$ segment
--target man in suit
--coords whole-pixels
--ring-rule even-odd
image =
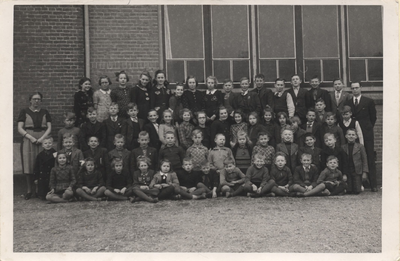
[[[344,105],[347,105],[351,107],[353,116],[359,123],[363,133],[364,139],[364,146],[366,150],[369,170],[368,176],[371,188],[371,191],[376,192],[378,191],[377,187],[376,172],[375,160],[374,147],[374,133],[373,129],[377,118],[376,115],[376,110],[374,101],[370,98],[361,95],[361,86],[360,82],[354,82],[350,84],[353,96],[352,98],[345,101]]]
[[[320,99],[324,100],[325,104],[325,110],[326,112],[330,112],[332,111],[331,100],[330,96],[327,90],[322,89],[318,86],[320,86],[320,81],[318,77],[319,76],[313,76],[310,81],[310,84],[312,88],[308,91],[307,90],[306,101],[306,108],[315,108],[316,101]]]
[[[257,74],[254,79],[255,88],[249,92],[253,92],[259,95],[261,105],[261,109],[264,110],[266,105],[269,105],[272,109],[273,107],[273,91],[268,88],[264,86],[264,84],[265,76],[262,74]]]
[[[341,79],[334,79],[333,82],[334,91],[330,93],[332,108],[332,112],[337,115],[337,119],[341,119],[341,113],[342,113],[345,101],[351,98],[351,94],[348,93],[342,90],[344,86]]]
[[[293,75],[291,79],[292,88],[291,88],[285,92],[289,93],[291,95],[293,102],[295,106],[295,115],[296,115],[301,119],[302,123],[306,122],[306,115],[307,111],[306,102],[306,98],[307,90],[304,89],[300,87],[302,80],[301,80],[299,75]]]

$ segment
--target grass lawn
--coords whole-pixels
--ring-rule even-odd
[[[38,199],[25,200],[19,196],[14,196],[14,252],[244,252],[249,253],[253,252],[346,253],[378,253],[382,251],[381,224],[382,192],[374,193],[367,191],[357,196],[351,195],[314,198],[261,198],[255,199],[243,197],[210,199],[198,201],[162,201],[156,204],[141,202],[132,204],[128,202],[75,202],[64,204],[46,204]]]

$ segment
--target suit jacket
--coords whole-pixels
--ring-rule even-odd
[[[82,151],[72,146],[70,159],[69,161],[67,156],[67,165],[73,166],[72,167],[72,169],[75,176],[75,178],[77,174],[81,165],[81,161],[85,160],[84,159],[84,157]],[[55,164],[55,166],[58,166],[58,163],[56,159]],[[63,151],[65,151],[64,148]]]
[[[106,135],[106,147],[109,152],[115,148],[114,142],[114,138],[116,134],[121,134],[121,130],[123,122],[124,119],[122,117],[118,117],[116,122],[113,122],[110,117],[104,121],[103,122],[104,127]]]
[[[172,186],[177,190],[179,190],[179,181],[176,173],[174,172],[170,172],[167,174],[166,183]],[[162,178],[160,172],[158,171],[153,177],[153,178],[149,186],[149,188],[153,188],[155,184],[161,184]]]
[[[139,145],[138,140],[137,142],[139,131],[140,133],[140,127],[139,123],[134,122],[129,118],[124,121],[122,125],[121,132],[125,137],[126,142],[125,145],[128,150],[131,150],[138,147]]]
[[[306,101],[307,90],[303,88],[300,87],[299,90],[298,95],[296,96],[292,87],[291,88],[285,91],[285,92],[290,94],[292,96],[293,102],[295,106],[295,115],[297,115],[303,121],[305,118],[307,112]]]
[[[264,88],[263,86],[259,92],[257,88],[257,87],[250,91],[255,93],[258,94],[259,98],[260,98],[261,110],[264,110],[266,105],[269,105],[272,109],[273,107],[273,96],[274,94],[271,89],[268,88],[264,86]]]
[[[315,104],[318,99],[322,98],[324,101],[326,106],[325,109],[326,112],[330,112],[332,111],[331,98],[328,91],[320,88],[319,86],[317,89],[316,101],[315,99],[314,101],[314,97],[313,93],[314,89],[312,88],[306,92],[306,108],[315,108]]]
[[[54,154],[56,151],[52,148],[47,152],[44,150],[37,155],[34,166],[34,179],[37,180],[42,179],[47,180],[50,178],[50,174],[51,170],[55,165],[55,159]]]
[[[150,141],[148,145],[149,146],[157,149],[158,151],[161,147],[161,142],[159,138],[159,135],[156,129],[152,123],[150,122],[148,123],[147,123],[143,126],[143,130],[147,132],[149,135]]]
[[[309,177],[308,182],[306,181],[305,176],[305,171],[303,166],[301,165],[300,165],[296,167],[293,176],[293,184],[298,184],[304,187],[304,186],[308,186],[311,185],[314,187],[316,187],[319,174],[318,169],[315,165],[311,165],[310,168],[309,173]]]
[[[291,164],[291,170],[293,174],[297,164],[297,157],[298,149],[298,145],[294,143],[291,143],[291,152],[290,156],[289,153],[284,143],[279,143],[278,145],[277,143],[276,152],[282,151],[286,156],[286,160],[288,163],[289,159]]]
[[[230,92],[229,97],[226,99],[225,100],[226,93],[223,93],[223,102],[225,109],[226,107],[229,115],[230,115],[233,110],[234,110],[232,106],[236,96],[237,96],[237,93]]]
[[[328,93],[330,94],[332,107],[332,112],[338,116],[340,116],[346,101],[352,97],[352,95],[342,90],[341,94],[339,98],[339,102],[337,104],[335,96],[335,91]],[[340,119],[340,117],[337,118]]]
[[[364,146],[358,143],[354,143],[353,151],[353,155],[352,156],[355,169],[355,173],[358,175],[362,175],[363,172],[369,172],[367,159],[367,155]],[[348,144],[346,144],[342,146],[342,148],[348,157],[349,155],[349,151]],[[349,165],[351,164],[349,161]],[[350,174],[352,173],[347,173]]]
[[[236,110],[237,109],[241,109],[246,115],[254,111],[258,113],[260,116],[261,110],[261,105],[259,96],[256,93],[248,91],[248,93],[244,96],[240,93],[238,93],[233,101],[232,107]]]
[[[359,99],[359,103],[357,107],[354,106],[353,99],[346,100],[344,104],[350,106],[352,110],[352,114],[353,118],[358,121],[363,132],[364,140],[373,142],[374,138],[373,128],[375,124],[377,118],[376,113],[375,102],[370,98],[366,97],[362,95]]]

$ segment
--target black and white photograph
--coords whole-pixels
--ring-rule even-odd
[[[1,260],[184,260],[396,260],[399,256],[399,74],[398,3],[394,1],[332,1],[323,2],[314,1],[212,2],[126,2],[78,1],[56,2],[9,1],[0,4],[3,44],[0,58],[4,83],[2,102],[1,141],[2,168],[0,196],[1,202]]]

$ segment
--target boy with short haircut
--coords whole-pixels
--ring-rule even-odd
[[[293,101],[292,97],[289,93],[284,91],[285,84],[285,80],[281,78],[276,78],[274,86],[276,91],[273,96],[273,106],[270,107],[272,107],[275,114],[279,113],[280,112],[285,112],[289,117],[293,117],[295,112],[295,105]]]
[[[197,129],[196,129],[192,131],[192,135],[193,145],[188,148],[186,152],[186,157],[190,157],[192,160],[194,166],[194,170],[198,171],[201,170],[201,164],[203,161],[208,159],[208,155],[209,153],[208,149],[204,146],[202,144],[203,134],[201,130]]]
[[[327,133],[324,135],[324,139],[326,147],[322,149],[321,156],[321,165],[322,163],[321,169],[325,169],[326,167],[327,160],[329,156],[335,156],[338,161],[338,168],[341,172],[346,174],[348,169],[348,164],[346,155],[344,151],[341,147],[337,146],[336,145],[336,139],[334,135],[335,134]]]
[[[257,74],[258,75],[255,75],[254,80],[255,88],[249,92],[252,92],[257,93],[260,99],[261,107],[263,111],[266,107],[266,105],[270,105],[268,106],[273,107],[273,92],[268,88],[264,86],[265,80],[265,76],[262,74]]]
[[[91,201],[100,201],[102,196],[103,196],[106,189],[102,174],[99,170],[95,169],[95,160],[92,158],[86,158],[84,164],[80,170],[78,174],[76,194],[83,199]]]
[[[208,149],[210,149],[211,141],[211,136],[210,127],[206,125],[206,118],[207,116],[205,112],[204,111],[200,111],[198,112],[197,113],[197,119],[198,125],[194,128],[201,130],[203,138],[202,140],[202,144]]]
[[[140,131],[140,126],[137,115],[138,113],[137,105],[134,103],[129,103],[127,106],[127,113],[129,117],[129,118],[124,121],[122,125],[121,132],[125,137],[126,139],[126,148],[131,151],[132,150],[138,147],[139,145],[137,141],[138,135]]]
[[[207,199],[208,198],[216,198],[218,194],[218,192],[220,180],[219,174],[217,173],[215,169],[211,169],[210,164],[207,160],[206,160],[201,163],[200,181],[197,185],[198,188],[202,188],[205,189]]]
[[[320,136],[321,123],[317,122],[316,119],[316,113],[314,109],[313,108],[309,108],[307,112],[306,117],[307,121],[303,124],[302,123],[301,128],[305,130],[308,133],[312,133],[316,138],[316,145],[317,147],[321,147],[322,143],[320,140],[321,134]]]
[[[264,132],[260,132],[258,135],[258,141],[256,145],[257,146],[254,146],[252,151],[252,155],[260,154],[264,156],[264,163],[268,170],[270,170],[271,166],[272,165],[275,152],[275,150],[272,146],[268,145],[269,138],[268,134]],[[254,163],[254,155],[252,159]]]
[[[134,200],[132,182],[133,182],[132,177],[128,170],[124,169],[124,165],[122,159],[116,158],[111,162],[111,170],[108,174],[106,185],[106,190],[103,194],[108,197],[109,200],[119,200],[121,201],[130,199],[131,203]]]
[[[286,159],[286,155],[282,152],[277,152],[275,155],[274,163],[271,168],[270,175],[271,178],[264,187],[265,192],[267,197],[272,196],[270,197],[279,196],[285,196],[283,197],[289,196],[289,188],[293,182],[292,177],[292,173],[290,169],[286,164],[287,163]]]
[[[351,107],[347,105],[344,105],[342,111],[342,120],[339,120],[338,124],[341,129],[342,129],[343,133],[348,133],[346,132],[350,129],[354,129],[356,132],[357,138],[356,142],[360,143],[360,144],[364,145],[363,131],[362,130],[358,121],[352,118],[352,114]],[[347,143],[347,139],[345,142]]]
[[[219,174],[220,170],[224,169],[224,163],[223,163],[225,159],[230,158],[235,163],[232,151],[228,148],[224,146],[225,144],[225,137],[223,134],[220,133],[216,134],[215,139],[216,147],[209,151],[208,160],[212,169],[216,169]]]
[[[62,151],[65,152],[67,161],[66,164],[71,166],[76,180],[77,178],[77,174],[81,165],[82,162],[83,164],[84,157],[82,151],[78,149],[74,146],[74,140],[77,140],[76,139],[73,134],[67,133],[63,135],[63,147]],[[57,161],[55,165],[57,166]]]
[[[247,169],[245,177],[244,191],[248,197],[258,197],[266,193],[266,187],[265,186],[270,179],[269,172],[265,165],[265,156],[261,154],[257,153],[258,154],[253,155],[253,164]]]
[[[332,112],[328,112],[327,114],[326,112],[326,118],[324,123],[322,124],[321,129],[321,139],[326,133],[330,133],[334,134],[336,141],[336,146],[340,147],[346,143],[342,129],[338,126],[336,124],[336,117]]]
[[[240,80],[241,93],[237,95],[236,96],[233,102],[232,106],[235,110],[237,109],[241,109],[246,116],[251,112],[255,111],[256,112],[260,115],[261,111],[261,107],[260,100],[259,96],[255,93],[249,91],[250,82],[249,78],[243,76]]]
[[[337,78],[333,80],[333,85],[334,89],[335,90],[330,93],[331,98],[332,110],[332,112],[339,117],[343,110],[344,103],[350,98],[351,98],[351,94],[348,93],[342,90],[344,86],[342,80]]]
[[[193,164],[191,158],[186,157],[183,160],[182,166],[183,170],[179,172],[177,172],[177,176],[179,181],[180,189],[181,190],[179,194],[185,198],[190,199],[202,199],[206,198],[205,188],[198,188],[197,184],[201,182],[201,172],[193,170]]]
[[[317,184],[324,184],[325,188],[331,193],[328,195],[338,195],[344,192],[346,188],[345,178],[342,173],[338,168],[339,162],[338,158],[332,155],[327,158],[326,165],[326,167],[321,173],[317,181]]]
[[[316,147],[315,146],[316,139],[314,135],[311,133],[306,133],[304,136],[305,146],[299,148],[298,155],[299,155],[298,159],[298,163],[301,163],[301,155],[305,153],[311,155],[312,157],[312,164],[313,164],[317,167],[318,173],[320,173],[321,167],[320,155],[322,150],[320,148]]]
[[[294,143],[293,142],[293,132],[290,127],[285,127],[287,128],[283,129],[281,134],[282,142],[278,144],[277,145],[276,152],[281,152],[285,155],[287,167],[289,167],[293,173],[297,165],[297,161],[298,145]]]
[[[182,161],[185,157],[185,151],[181,148],[183,147],[177,146],[175,144],[175,136],[174,132],[170,131],[166,131],[165,136],[166,143],[164,147],[160,149],[159,156],[159,160],[166,159],[170,161],[172,170],[176,172],[177,173],[182,170]]]
[[[37,155],[34,167],[34,182],[37,187],[37,197],[42,200],[45,200],[47,194],[50,190],[49,188],[50,174],[51,170],[55,165],[55,160],[56,152],[53,147],[53,138],[50,136],[46,136],[43,140],[42,144],[43,150]]]
[[[326,107],[326,111],[330,112],[332,111],[331,106],[331,98],[328,91],[320,88],[320,82],[319,77],[316,75],[310,79],[311,90],[307,91],[306,98],[306,108],[312,108],[317,105],[316,104],[319,99],[323,100]]]
[[[115,148],[114,143],[114,139],[116,134],[121,134],[121,130],[123,122],[124,119],[118,116],[119,110],[118,104],[114,102],[112,102],[108,110],[109,116],[103,123],[105,129],[106,137],[106,147],[109,152]]]
[[[71,112],[66,112],[64,115],[64,121],[65,127],[61,129],[58,131],[57,148],[58,151],[62,149],[63,139],[63,135],[66,133],[70,133],[74,135],[75,137],[79,137],[80,131],[80,129],[79,128],[74,126],[76,119],[76,117],[75,113]],[[77,140],[75,140],[75,146],[77,146],[79,145]]]
[[[89,107],[87,111],[87,117],[89,121],[83,123],[81,128],[80,143],[80,147],[82,151],[87,151],[89,148],[87,142],[89,138],[90,137],[94,136],[98,138],[100,146],[104,148],[106,145],[106,133],[103,124],[97,121],[97,112],[93,107]]]
[[[150,159],[149,169],[156,171],[158,168],[158,153],[157,149],[154,148],[149,146],[150,139],[149,138],[149,134],[145,131],[141,131],[138,136],[138,142],[140,145],[139,147],[132,150],[130,156],[129,163],[130,161],[130,172],[134,174],[134,171],[138,170],[137,160],[139,156],[144,156]]]
[[[95,136],[91,136],[93,137],[89,137],[88,142],[89,149],[88,150],[83,152],[84,159],[85,158],[93,158],[95,162],[96,170],[98,170],[102,173],[103,179],[105,182],[107,179],[107,174],[111,171],[110,167],[110,163],[107,151],[107,149],[99,146],[99,142],[97,137]]]
[[[301,87],[302,80],[301,79],[299,75],[293,75],[291,78],[291,83],[292,87],[286,91],[286,92],[290,94],[293,100],[293,103],[295,107],[295,111],[294,115],[296,115],[304,122],[306,121],[305,117],[307,112],[306,102],[306,98],[307,90]]]
[[[347,144],[343,145],[342,144],[342,148],[345,152],[348,162],[348,169],[349,177],[347,177],[347,193],[358,194],[362,191],[362,182],[367,180],[367,174],[369,170],[368,168],[367,155],[364,147],[361,143],[356,143],[357,134],[355,129],[348,129],[346,134]]]
[[[156,110],[152,109],[148,111],[147,118],[150,121],[144,125],[143,130],[147,132],[149,136],[149,142],[148,146],[154,148],[158,151],[161,147],[161,142],[159,138],[159,132],[158,134],[159,129],[159,125],[157,122],[158,118],[158,114]]]
[[[109,162],[112,162],[115,158],[119,158],[123,160],[124,164],[124,169],[129,169],[129,160],[131,153],[124,147],[125,143],[125,137],[121,134],[116,134],[114,138],[114,143],[115,149],[114,149],[109,152],[108,153]]]
[[[326,107],[325,103],[323,99],[320,99],[316,101],[315,105],[316,117],[316,121],[322,123],[324,123],[326,119],[326,113],[325,109]]]
[[[235,163],[233,158],[227,158],[223,161],[224,167],[224,168],[220,170],[220,183],[222,196],[224,193],[226,197],[236,196],[241,194],[244,193],[244,189],[243,184],[245,180],[245,176],[240,170],[240,169],[235,166]]]

